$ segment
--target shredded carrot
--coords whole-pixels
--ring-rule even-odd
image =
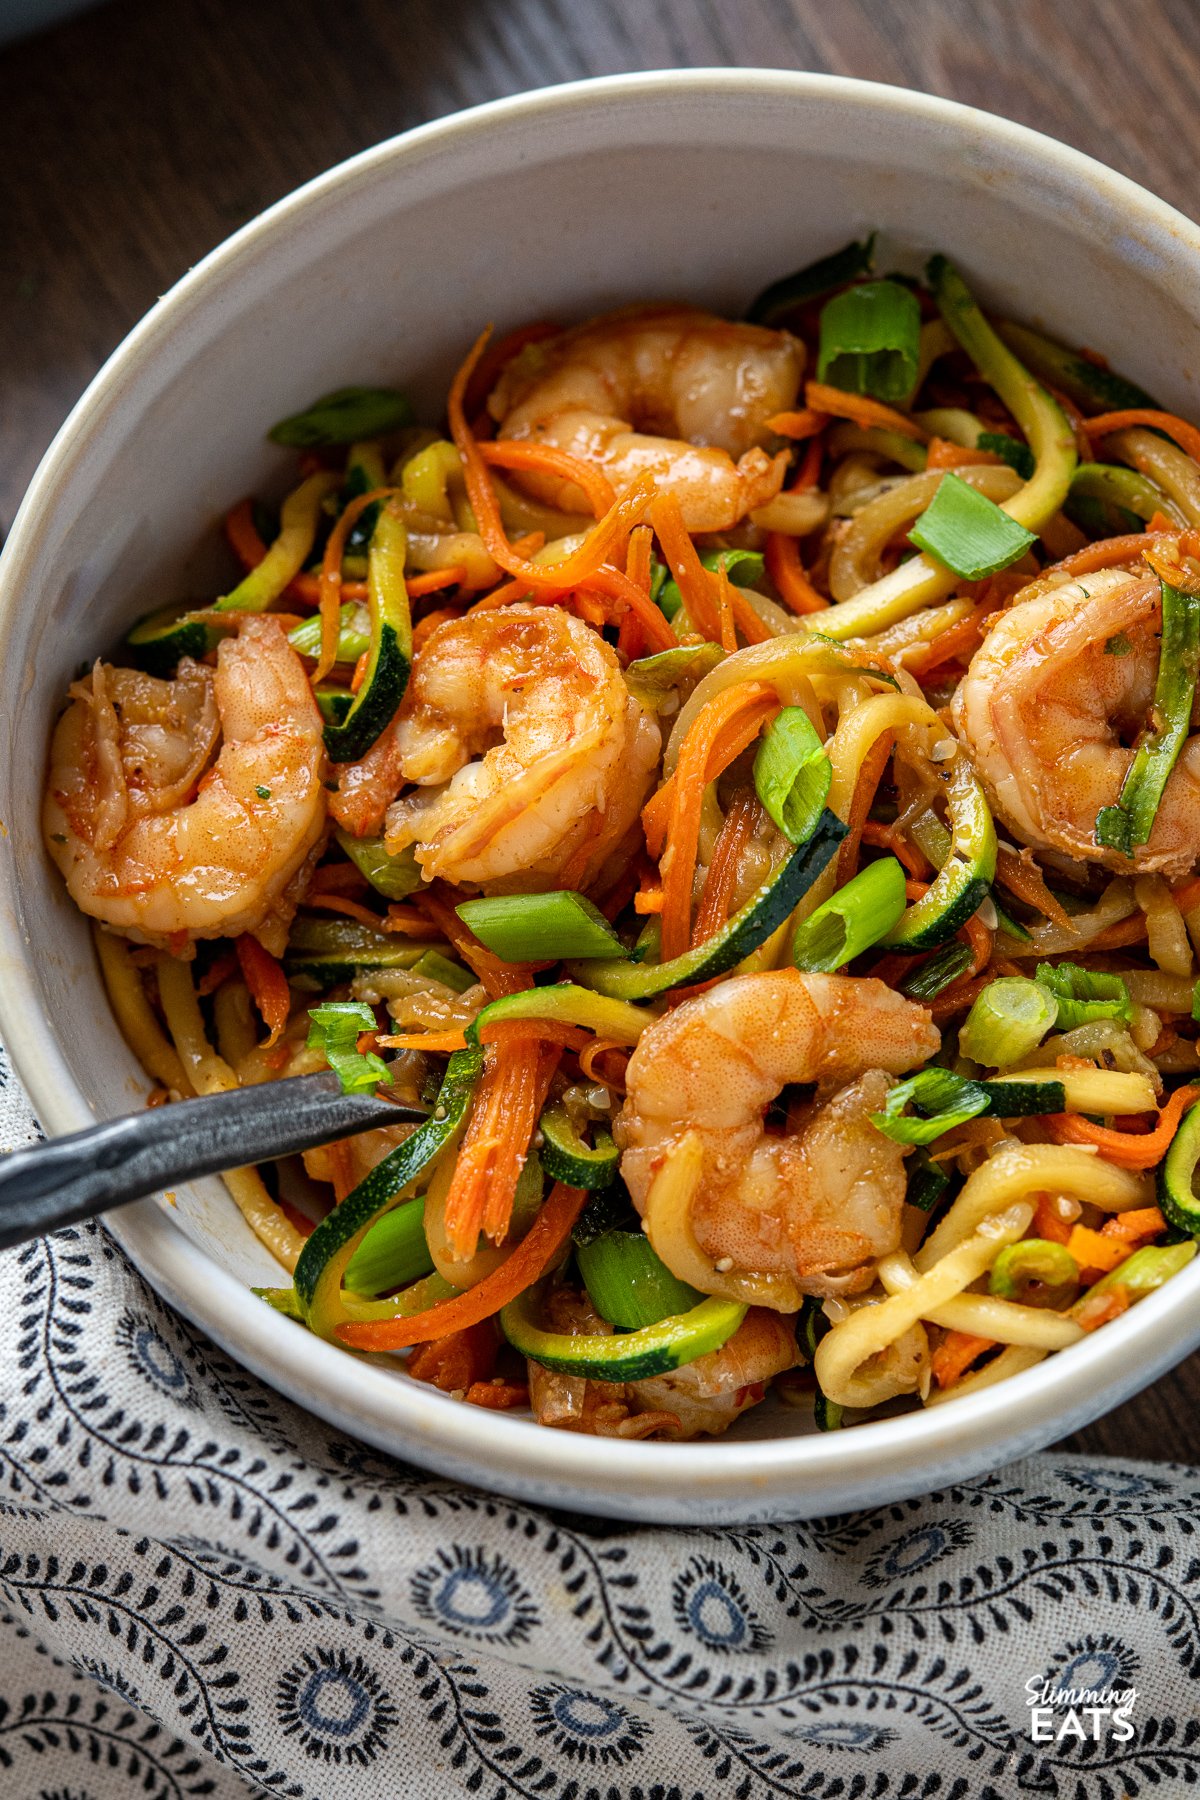
[[[766,570],[786,606],[798,616],[825,610],[831,603],[813,585],[804,571],[797,539],[785,533],[771,531],[766,538],[765,563]]]
[[[737,796],[730,807],[716,841],[692,929],[692,946],[708,941],[727,921],[736,884],[742,855],[763,812],[755,792],[747,790]]]
[[[630,530],[643,519],[657,490],[650,475],[639,476],[589,534],[582,545],[563,562],[550,566],[535,564],[518,555],[506,537],[496,496],[480,446],[466,418],[463,401],[466,386],[485,349],[490,328],[482,333],[453,379],[448,397],[447,410],[452,435],[462,457],[468,498],[486,549],[502,569],[537,590],[548,589],[567,590],[582,585],[625,541]]]
[[[469,417],[474,418],[485,405],[506,366],[530,345],[560,335],[562,327],[547,321],[534,321],[517,328],[494,341],[478,362],[464,398],[464,408]]]
[[[315,870],[309,892],[326,893],[361,894],[368,890],[369,884],[355,865],[347,861],[323,864]]]
[[[954,469],[967,466],[999,465],[1005,459],[993,452],[965,447],[935,435],[929,442],[926,469]]]
[[[825,440],[823,428],[810,438],[796,474],[787,491],[792,492],[804,492],[818,485],[822,467],[825,449]]]
[[[239,967],[238,960],[234,952],[228,952],[216,958],[202,977],[196,981],[196,991],[199,997],[205,997],[215,992]]]
[[[658,607],[650,600],[648,591],[617,568],[606,564],[593,571],[587,579],[587,587],[598,590],[628,610],[622,615],[635,617],[647,652],[656,652],[677,647],[678,641],[672,627]]]
[[[920,881],[926,879],[931,871],[929,863],[919,848],[908,840],[896,827],[867,818],[862,825],[862,841],[874,847],[886,849],[898,859],[909,874]]]
[[[631,531],[626,556],[626,578],[649,605],[652,567],[652,533],[650,527],[640,524]],[[621,618],[617,647],[619,655],[628,663],[643,652],[645,640],[637,610],[631,605]]]
[[[1075,1260],[1082,1271],[1096,1271],[1102,1274],[1107,1273],[1125,1259],[1129,1252],[1128,1244],[1076,1223],[1071,1232],[1066,1245],[1067,1251]]]
[[[639,888],[633,897],[634,910],[637,914],[645,916],[661,914],[663,899],[661,883],[651,886]]]
[[[498,1376],[486,1381],[477,1381],[468,1388],[464,1397],[467,1404],[498,1411],[522,1409],[530,1404],[530,1391],[527,1384],[512,1381]]]
[[[405,577],[405,586],[410,600],[459,584],[466,579],[467,570],[458,564],[445,568],[431,570]],[[343,585],[343,594],[348,594],[348,584]]]
[[[533,985],[534,965],[511,963],[505,961],[486,948],[460,919],[450,898],[456,891],[438,883],[421,893],[418,903],[450,943],[460,959],[471,968],[485,988],[490,999],[525,990]]]
[[[972,961],[957,980],[966,981],[979,974],[987,965],[990,960],[994,938],[994,934],[976,914],[967,919],[958,934],[966,939],[972,949]]]
[[[389,499],[398,491],[391,487],[382,487],[354,497],[344,509],[331,531],[324,550],[320,577],[321,653],[311,678],[314,686],[324,679],[336,661],[343,584],[341,566],[346,539],[352,526],[366,509],[380,501]]]
[[[1109,927],[1089,941],[1086,947],[1089,952],[1113,950],[1141,942],[1147,935],[1147,922],[1144,914],[1140,912]]]
[[[463,615],[455,608],[439,608],[431,611],[417,623],[413,630],[412,641],[414,654],[419,651],[439,625],[458,619]]]
[[[807,407],[812,411],[850,420],[867,428],[879,428],[895,432],[923,443],[928,442],[930,434],[909,417],[868,396],[850,394],[821,383],[811,382],[806,385],[805,396]],[[768,425],[774,427],[774,421],[769,420]]]
[[[803,410],[782,411],[767,420],[768,429],[780,435],[796,440],[801,440],[814,437],[824,429],[830,416],[828,412],[815,410],[810,407]]]
[[[1123,1285],[1117,1284],[1101,1293],[1086,1298],[1075,1315],[1077,1321],[1086,1332],[1094,1330],[1124,1313],[1128,1309],[1130,1302],[1129,1292]]]
[[[437,929],[424,914],[414,907],[394,903],[388,906],[386,914],[379,922],[384,932],[422,938],[436,935]]]
[[[726,566],[722,563],[717,574],[715,590],[719,622],[719,640],[724,651],[729,654],[737,650],[737,641],[733,609],[733,589]]]
[[[780,703],[774,691],[757,682],[726,689],[701,709],[685,737],[671,784],[670,820],[666,833],[666,845],[660,858],[663,892],[661,954],[664,962],[686,950],[690,939],[692,889],[698,850],[701,805],[705,788],[719,771],[712,769],[712,752],[725,727],[739,727],[730,761],[754,739],[766,719],[779,711]]]
[[[978,996],[991,982],[993,975],[989,973],[971,980],[958,980],[928,1002],[928,1009],[934,1022],[940,1024],[961,1011],[968,1010]]]
[[[420,1050],[434,1055],[451,1054],[466,1047],[465,1032],[461,1028],[442,1032],[429,1032],[390,1034],[381,1035],[379,1041],[380,1047],[404,1050]]]
[[[1002,590],[983,597],[969,615],[950,626],[922,648],[911,653],[906,659],[906,666],[920,678],[955,658],[965,659],[974,651],[983,637],[985,624],[1003,605],[1006,597]]]
[[[931,1370],[938,1387],[944,1389],[960,1378],[983,1353],[995,1346],[995,1340],[959,1331],[947,1331],[946,1337],[933,1353],[931,1360]]]
[[[1162,542],[1164,537],[1178,537],[1177,527],[1171,533],[1153,534],[1147,531],[1104,539],[1088,545],[1051,566],[1045,573],[1064,573],[1070,576],[1079,576],[1137,559],[1147,550]]]
[[[780,708],[781,704],[772,689],[761,683],[751,683],[727,690],[714,698],[729,709],[723,724],[716,725],[704,776],[704,785],[718,778],[733,761],[754,741],[762,727]],[[661,857],[676,800],[678,764],[675,773],[664,782],[643,808],[641,818],[648,850],[656,858]],[[734,694],[742,695],[742,707],[735,705],[729,697]],[[691,724],[694,731],[700,716]]]
[[[305,898],[305,906],[338,913],[364,924],[376,931],[384,930],[384,920],[381,915],[343,894],[311,891]]]
[[[499,1344],[499,1335],[493,1319],[485,1319],[474,1325],[418,1346],[407,1361],[406,1372],[415,1379],[429,1383],[447,1392],[464,1391],[490,1377],[495,1365]]]
[[[864,756],[857,775],[848,811],[847,834],[839,847],[836,885],[840,888],[855,875],[858,867],[862,830],[896,743],[896,731],[883,731],[872,743]]]
[[[1174,414],[1156,409],[1136,408],[1097,415],[1083,421],[1083,429],[1089,439],[1134,426],[1146,426],[1163,433],[1169,437],[1194,460],[1200,461],[1200,430]]]
[[[1118,1166],[1133,1170],[1148,1170],[1160,1162],[1171,1144],[1183,1113],[1192,1102],[1200,1097],[1200,1087],[1184,1086],[1175,1091],[1160,1112],[1157,1123],[1152,1131],[1137,1133],[1125,1132],[1098,1125],[1081,1115],[1069,1114],[1050,1115],[1044,1120],[1052,1138],[1059,1143],[1094,1144],[1104,1157]]]
[[[355,1349],[392,1351],[443,1336],[492,1316],[536,1282],[562,1252],[587,1197],[584,1190],[567,1187],[556,1183],[527,1233],[499,1269],[472,1288],[417,1315],[385,1321],[349,1322],[336,1328],[338,1337]]]
[[[664,555],[681,594],[684,606],[695,630],[713,642],[721,642],[721,620],[715,575],[704,568],[686,527],[678,498],[673,493],[662,493],[655,498],[650,508],[650,517]]]
[[[365,679],[370,661],[371,652],[369,648],[359,656],[354,669],[350,685],[351,694],[357,694],[360,690]]]
[[[997,854],[997,881],[1009,892],[1064,929],[1072,929],[1071,917],[1048,888],[1039,870],[1030,860],[1010,850],[999,848]]]
[[[473,1254],[481,1231],[497,1245],[503,1240],[510,1221],[516,1186],[562,1048],[544,1045],[533,1035],[507,1037],[486,1047],[484,1066],[445,1202],[445,1231],[452,1253],[464,1258]]]
[[[600,518],[615,505],[617,496],[611,482],[601,469],[544,442],[504,440],[480,444],[480,455],[485,463],[507,469],[549,473],[571,482],[583,492],[596,517]]]
[[[1150,1206],[1119,1213],[1109,1219],[1101,1229],[1101,1235],[1125,1240],[1126,1244],[1139,1238],[1155,1236],[1166,1229],[1167,1222],[1158,1206]]]
[[[586,1078],[614,1088],[623,1093],[625,1089],[625,1071],[631,1054],[627,1045],[597,1037],[578,1057],[580,1068]],[[609,1065],[619,1061],[620,1067],[615,1073]],[[606,1066],[598,1071],[596,1065],[602,1058]]]
[[[1045,1191],[1038,1194],[1037,1204],[1031,1226],[1032,1235],[1042,1240],[1065,1245],[1071,1236],[1072,1227],[1059,1211],[1053,1196]]]
[[[291,1006],[291,991],[282,967],[251,934],[242,934],[235,941],[235,951],[249,992],[269,1032],[264,1047],[269,1049],[277,1043],[287,1025]]]
[[[764,642],[775,635],[760,617],[750,601],[736,585],[730,583],[728,597],[734,625],[748,644]]]

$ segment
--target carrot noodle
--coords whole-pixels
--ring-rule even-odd
[[[605,564],[588,577],[588,587],[596,589],[623,607],[623,615],[635,618],[646,650],[653,653],[677,647],[678,641],[669,622],[649,597],[648,592],[615,567]]]
[[[416,598],[460,584],[466,577],[466,569],[458,565],[434,570],[405,577],[405,587],[410,598]],[[350,584],[343,584],[343,597],[348,596]]]
[[[829,607],[830,601],[815,588],[804,571],[797,540],[792,536],[779,532],[772,532],[767,535],[765,551],[765,568],[786,606],[798,616],[820,611]]]
[[[1046,885],[1041,873],[1033,862],[1008,849],[1002,847],[997,850],[997,881],[1009,892],[1064,929],[1072,929],[1071,917]]]
[[[845,418],[867,428],[879,428],[895,432],[923,443],[928,442],[931,435],[909,417],[870,397],[846,393],[821,383],[809,382],[805,391],[806,405],[812,412],[820,412],[832,417]]]
[[[512,1034],[486,1047],[484,1067],[472,1104],[468,1126],[459,1149],[445,1204],[445,1232],[452,1254],[464,1259],[474,1253],[481,1232],[497,1245],[503,1240],[510,1222],[517,1182],[562,1049],[544,1045],[537,1036]]]
[[[1079,1266],[1081,1273],[1108,1273],[1129,1255],[1129,1244],[1076,1223],[1072,1229],[1065,1248]]]
[[[939,1024],[960,1012],[968,1009],[994,978],[990,973],[966,982],[957,981],[928,1002],[928,1008],[935,1023]]]
[[[1121,1213],[1108,1220],[1101,1229],[1101,1235],[1119,1238],[1130,1242],[1142,1238],[1156,1236],[1167,1229],[1167,1221],[1158,1206],[1150,1206]]]
[[[1086,948],[1090,952],[1113,950],[1141,942],[1149,934],[1145,914],[1140,912],[1110,926],[1087,942]]]
[[[213,962],[205,973],[195,984],[198,996],[205,997],[213,993],[238,971],[239,962],[235,953],[229,952],[220,956]]]
[[[369,647],[359,657],[355,665],[350,684],[350,690],[352,694],[357,694],[360,690],[366,675],[369,666],[371,653]]]
[[[862,759],[848,809],[847,834],[839,848],[837,867],[837,884],[840,888],[857,873],[863,828],[896,743],[897,735],[894,730],[885,730],[875,739]]]
[[[534,441],[505,440],[488,442],[480,446],[480,457],[487,464],[507,469],[549,473],[562,477],[581,489],[598,520],[615,505],[617,497],[611,482],[601,469],[548,444]]]
[[[345,895],[327,892],[310,893],[305,898],[305,906],[342,914],[381,932],[384,928],[383,916]]]
[[[862,825],[861,840],[873,847],[885,849],[897,858],[910,876],[919,880],[925,880],[931,871],[929,863],[917,846],[911,842],[895,827],[868,818]]]
[[[1200,1087],[1186,1086],[1176,1090],[1163,1107],[1153,1130],[1140,1133],[1123,1132],[1095,1124],[1081,1115],[1071,1114],[1048,1115],[1043,1122],[1055,1142],[1095,1145],[1105,1159],[1121,1167],[1133,1170],[1149,1170],[1162,1160],[1174,1136],[1183,1113],[1192,1102],[1200,1097]]]
[[[536,589],[569,589],[580,585],[616,551],[634,525],[640,522],[653,500],[656,485],[648,474],[638,477],[590,532],[582,545],[562,562],[551,566],[533,564],[515,553],[504,532],[499,506],[479,445],[463,411],[463,393],[486,345],[489,333],[485,330],[456,374],[448,398],[447,409],[453,439],[463,459],[467,493],[485,548],[499,566]]]
[[[330,893],[363,894],[369,890],[369,884],[356,866],[348,862],[323,864],[315,871],[309,893]]]
[[[782,436],[797,440],[815,437],[824,430],[830,416],[828,412],[807,408],[803,410],[785,411],[777,414],[767,420],[768,429]]]
[[[993,452],[964,447],[949,440],[935,436],[929,440],[926,469],[954,469],[967,466],[1000,465],[1005,459]]]
[[[946,663],[973,653],[982,639],[985,621],[997,611],[1001,602],[986,600],[979,603],[967,617],[950,626],[927,645],[908,654],[905,660],[908,670],[919,678]]]
[[[1171,438],[1187,455],[1200,462],[1200,430],[1171,412],[1148,408],[1136,408],[1101,414],[1082,420],[1082,429],[1089,439],[1134,426],[1145,426],[1163,433]]]
[[[635,912],[642,915],[656,915],[661,913],[663,897],[661,884],[639,888],[635,895],[633,901]]]
[[[264,1047],[270,1049],[277,1043],[287,1025],[291,1007],[291,992],[287,977],[279,962],[250,934],[242,934],[235,941],[235,952],[248,990],[269,1032]]]
[[[1070,576],[1079,576],[1140,558],[1147,551],[1179,537],[1179,527],[1168,533],[1142,532],[1100,540],[1087,546],[1052,565],[1045,573],[1064,573]]]
[[[759,616],[750,602],[736,585],[729,583],[729,602],[734,625],[748,645],[766,641],[775,635]]]
[[[380,922],[382,929],[388,933],[426,938],[436,933],[436,929],[427,918],[415,908],[392,903],[388,908],[386,914]]]
[[[458,609],[452,608],[434,609],[418,622],[413,629],[412,642],[414,654],[419,652],[439,625],[459,619],[462,615]]]
[[[715,706],[719,700],[732,707],[732,713],[718,729],[711,748],[705,774],[705,784],[716,779],[753,741],[764,722],[773,717],[781,705],[773,690],[760,683],[749,683],[727,690],[708,704]],[[676,770],[645,805],[641,815],[648,848],[652,856],[658,857],[662,851],[677,790],[678,765]],[[735,693],[742,696],[745,708],[743,716],[728,698]],[[696,730],[700,717],[693,721],[689,735]]]
[[[257,566],[265,557],[267,550],[253,522],[253,501],[246,499],[233,508],[224,521],[226,536],[232,550],[247,572]],[[286,595],[311,607],[319,604],[320,588],[318,577],[302,572],[294,576],[285,591]],[[342,600],[365,600],[368,595],[367,582],[353,581],[342,584]]]
[[[581,1071],[586,1078],[614,1088],[621,1093],[625,1093],[625,1073],[630,1054],[628,1047],[611,1040],[596,1038],[587,1048],[580,1052],[578,1058]],[[609,1066],[614,1063],[619,1064],[619,1070],[614,1075]],[[603,1057],[606,1067],[598,1071],[597,1064]]]
[[[794,492],[806,491],[818,485],[825,451],[825,437],[823,427],[809,439],[805,453],[795,477],[787,491]]]
[[[995,1340],[959,1331],[953,1330],[947,1332],[944,1340],[933,1353],[931,1359],[931,1370],[938,1387],[944,1389],[960,1378],[966,1371],[984,1352],[995,1347]]]
[[[716,579],[702,564],[684,522],[680,504],[675,494],[665,493],[655,498],[650,508],[650,517],[665,558],[678,587],[689,618],[695,629],[712,642],[721,642],[721,622]]]
[[[690,940],[692,889],[698,851],[701,804],[705,787],[721,771],[711,769],[712,755],[724,729],[737,727],[736,747],[727,760],[731,761],[754,739],[764,722],[779,711],[780,703],[773,689],[753,683],[724,690],[701,709],[685,737],[674,775],[670,818],[660,862],[663,890],[661,953],[664,962],[686,950]]]
[[[466,1292],[418,1314],[387,1321],[351,1322],[336,1327],[338,1339],[359,1350],[393,1351],[446,1335],[491,1317],[540,1278],[562,1252],[587,1197],[585,1191],[558,1184],[551,1191],[529,1231],[499,1269]]]
[[[560,335],[562,327],[546,321],[536,321],[517,328],[494,341],[479,361],[464,398],[464,407],[468,417],[474,419],[486,403],[506,366],[530,345]]]
[[[652,563],[652,530],[647,526],[639,525],[631,532],[626,555],[626,578],[648,606],[653,604],[650,598]],[[644,652],[646,640],[641,624],[639,608],[631,602],[621,619],[617,645],[618,653],[627,663]]]
[[[713,937],[727,921],[736,884],[741,857],[763,811],[754,792],[747,791],[737,796],[727,814],[715,845],[692,930],[692,944],[697,945]]]
[[[1043,1192],[1038,1195],[1036,1208],[1030,1229],[1033,1236],[1052,1242],[1066,1244],[1071,1234],[1071,1225],[1063,1217],[1050,1193]]]
[[[447,1392],[466,1390],[490,1377],[494,1369],[500,1340],[494,1320],[486,1319],[476,1324],[418,1346],[406,1361],[406,1372],[415,1379],[429,1383]]]
[[[314,687],[322,681],[336,662],[343,586],[341,567],[346,538],[352,526],[368,507],[391,498],[399,490],[389,487],[381,487],[355,497],[344,509],[331,531],[324,550],[320,579],[320,609],[322,628],[321,653],[311,678]]]
[[[528,1407],[530,1403],[530,1391],[527,1384],[513,1381],[503,1377],[495,1377],[489,1380],[473,1382],[463,1396],[465,1403],[496,1411],[519,1410]]]
[[[991,958],[994,934],[976,914],[966,920],[959,935],[964,937],[972,949],[972,962],[958,979],[967,981],[985,969]]]

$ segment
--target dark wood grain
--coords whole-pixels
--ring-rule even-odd
[[[742,65],[827,71],[921,88],[1000,112],[1075,144],[1188,210],[1193,208],[1200,130],[1194,97],[1200,72],[1200,9],[1190,0],[110,0],[110,5],[0,54],[0,519],[9,520],[43,449],[93,372],[155,298],[232,229],[305,179],[363,147],[427,119],[500,95],[579,77],[667,66]],[[1200,1360],[1195,1359],[1069,1442],[1091,1451],[1200,1462]]]

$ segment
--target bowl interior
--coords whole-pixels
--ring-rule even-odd
[[[228,244],[154,310],[89,391],[39,473],[5,558],[0,619],[0,1007],[18,1066],[49,1129],[64,1130],[136,1105],[146,1081],[112,1024],[85,928],[40,847],[38,817],[47,728],[74,669],[110,646],[146,608],[210,591],[228,573],[217,522],[247,492],[278,491],[291,462],[264,442],[264,428],[317,394],[348,382],[390,381],[411,389],[421,417],[441,418],[449,374],[485,323],[502,330],[530,318],[574,319],[625,302],[671,296],[738,313],[764,283],[871,229],[880,230],[880,265],[918,269],[933,248],[949,253],[988,304],[1092,347],[1185,414],[1200,412],[1200,373],[1191,352],[1200,257],[1195,230],[1124,181],[1026,131],[923,97],[821,78],[726,73],[606,81],[496,105],[374,150],[283,203]],[[218,1181],[180,1189],[173,1224],[240,1283],[278,1278]],[[1062,1430],[1115,1395],[1111,1383],[1092,1381],[1081,1413],[1056,1402]],[[750,1448],[720,1441],[705,1453],[728,1466]],[[356,1417],[364,1434],[392,1443],[393,1428]],[[754,1434],[797,1431],[795,1414],[780,1428],[760,1420]],[[846,1498],[822,1476],[819,1504]],[[679,1454],[671,1447],[636,1446],[645,1459]]]

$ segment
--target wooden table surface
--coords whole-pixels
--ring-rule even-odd
[[[214,244],[294,186],[364,147],[421,122],[494,97],[581,77],[670,66],[741,65],[831,72],[919,88],[1005,114],[1090,152],[1186,210],[1192,205],[1200,131],[1194,95],[1200,71],[1200,8],[1189,0],[313,0],[116,0],[51,32],[0,52],[0,347],[0,519],[7,525],[41,453],[88,379],[149,305]],[[1200,1357],[1194,1357],[1152,1389],[1068,1441],[1076,1449],[1200,1463]]]

